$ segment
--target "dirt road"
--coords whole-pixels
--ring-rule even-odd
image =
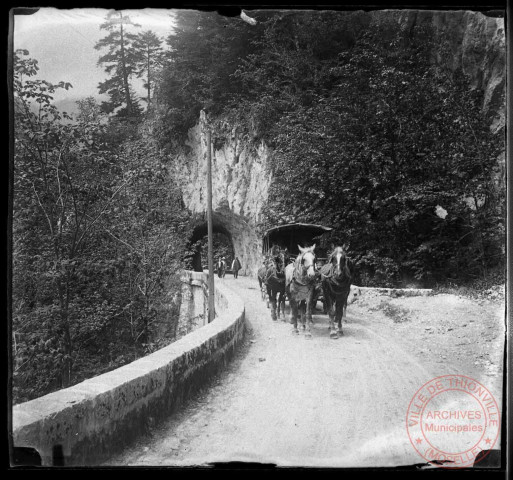
[[[247,277],[227,277],[222,280],[244,299],[249,330],[244,344],[228,368],[168,421],[106,464],[148,466],[204,465],[216,462],[240,461],[293,466],[361,467],[411,465],[425,462],[412,448],[404,425],[408,404],[419,387],[436,376],[457,373],[472,376],[486,385],[499,401],[501,396],[502,354],[504,328],[501,304],[491,302],[482,305],[450,295],[393,299],[372,295],[365,296],[347,309],[348,321],[344,326],[344,336],[336,340],[330,339],[326,318],[319,309],[315,313],[311,340],[293,333],[289,322],[271,321],[270,312],[260,298],[257,281]]]

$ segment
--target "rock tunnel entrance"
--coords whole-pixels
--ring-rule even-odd
[[[219,255],[224,255],[229,269],[232,261],[237,256],[242,266],[240,273],[244,275],[255,275],[261,260],[262,241],[257,234],[256,228],[241,216],[235,214],[229,209],[220,208],[213,212],[214,254],[214,263],[218,260]],[[189,250],[190,254],[187,262],[192,270],[199,271],[208,268],[207,251],[207,242],[208,228],[206,214],[201,214],[196,218],[192,234],[189,240]]]
[[[191,260],[193,270],[199,272],[208,269],[208,259],[207,255],[208,249],[208,230],[206,224],[202,224],[194,229],[190,242],[193,252]],[[234,253],[233,242],[230,233],[222,226],[213,227],[213,237],[214,265],[221,256],[225,258],[228,268],[232,261],[235,256]]]

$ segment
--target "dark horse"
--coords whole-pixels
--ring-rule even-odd
[[[342,326],[342,317],[344,316],[347,305],[348,296],[350,291],[352,275],[352,262],[348,257],[343,247],[337,246],[330,255],[327,263],[320,269],[324,302],[329,316],[330,328],[330,337],[336,339],[339,335],[343,335]],[[335,320],[338,325],[338,332],[335,328]]]
[[[264,262],[264,265],[259,268],[257,274],[261,295],[262,300],[266,300],[266,294],[267,296],[265,281],[266,271],[270,262],[267,258]]]
[[[315,244],[311,247],[307,248],[303,248],[298,245],[300,253],[293,264],[286,266],[286,292],[290,303],[292,316],[291,321],[294,333],[299,333],[297,328],[298,312],[300,313],[300,318],[303,329],[307,338],[311,336],[311,329],[313,301],[318,274],[315,267]]]
[[[262,276],[261,282],[265,285],[270,304],[271,304],[271,315],[273,321],[280,317],[280,309],[284,319],[285,315],[284,309],[285,305],[285,269],[287,262],[287,252],[277,247],[273,247],[270,252],[270,256]],[[260,270],[259,272],[259,282],[260,280]]]

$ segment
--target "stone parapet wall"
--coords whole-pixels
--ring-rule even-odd
[[[203,326],[208,322],[208,275],[202,272],[184,271],[181,277],[182,284],[180,309],[177,330],[177,339],[178,339]]]
[[[393,297],[398,297],[402,296],[406,297],[417,296],[429,296],[434,294],[432,289],[406,288],[395,288],[373,287],[353,287],[360,289],[362,294],[374,294],[387,295]]]
[[[15,406],[12,412],[12,443],[14,447],[27,447],[36,449],[41,456],[43,465],[54,465],[54,451],[62,452],[65,465],[98,465],[104,462],[115,452],[168,416],[194,392],[203,385],[222,367],[228,362],[244,335],[245,327],[245,314],[243,301],[219,281],[215,290],[217,317],[212,323],[205,325],[159,351],[110,372],[87,380],[79,384]],[[206,280],[206,274],[190,272],[189,278],[200,281]]]

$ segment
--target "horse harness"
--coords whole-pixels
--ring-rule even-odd
[[[274,277],[278,280],[280,280],[280,277],[284,277],[285,275],[285,269],[283,268],[282,272],[278,272],[277,262],[276,261],[276,257],[274,257],[269,259],[270,265],[266,267],[266,270],[264,275],[263,280],[266,284],[272,277]],[[285,259],[283,258],[282,260],[285,268]]]
[[[307,272],[307,268],[303,266],[303,261],[304,253],[300,257],[298,257],[294,263],[294,269],[292,277],[292,281],[293,281],[299,285],[303,286],[307,286],[309,287],[315,283],[318,277],[317,270],[315,275],[312,279],[308,279]],[[315,260],[315,254],[314,257]]]
[[[336,276],[334,272],[335,268],[333,264],[330,263],[323,266],[320,271],[321,279],[326,280],[325,284],[327,284],[331,291],[335,294],[341,294],[346,292],[350,286],[350,275],[342,278],[342,281],[340,281],[340,276]],[[344,268],[347,269],[347,267]]]

